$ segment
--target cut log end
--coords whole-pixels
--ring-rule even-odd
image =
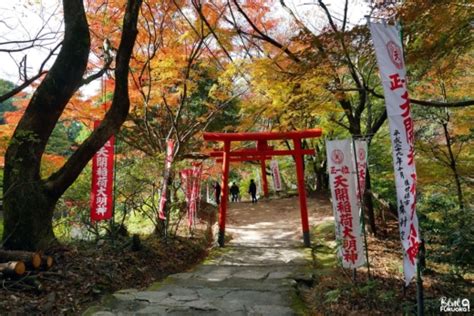
[[[52,267],[54,262],[54,261],[53,257],[49,256],[46,259],[46,266],[48,269]]]
[[[23,275],[26,271],[26,267],[24,263],[20,261],[21,262],[17,262],[14,269],[16,274],[19,275]]]
[[[0,263],[0,272],[5,275],[14,275],[19,276],[23,275],[26,271],[26,267],[24,263],[21,261],[10,261],[12,262]]]
[[[54,262],[54,260],[52,256],[42,256],[41,259],[41,265],[43,269],[49,269],[53,266]]]
[[[41,255],[38,253],[34,253],[31,260],[32,267],[35,269],[39,269],[41,265]]]

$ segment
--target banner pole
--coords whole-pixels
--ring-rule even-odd
[[[116,149],[118,146],[118,138],[114,136],[114,145],[113,149],[114,155],[114,165],[113,163],[114,172],[113,177],[112,202],[113,200],[112,207],[111,228],[111,231],[112,245],[115,246],[115,235],[116,231],[113,231],[116,229],[115,224],[115,218],[116,204],[115,206],[116,200],[116,182],[117,176],[116,178],[117,172],[117,156]]]
[[[367,267],[368,278],[371,279],[370,267],[369,258],[368,252],[369,252],[368,246],[366,229],[365,224],[365,216],[364,205],[362,196],[361,192],[359,176],[358,163],[355,142],[354,137],[352,137],[352,142],[355,162],[356,182],[359,194],[359,198],[361,218],[361,222],[363,230],[365,252]],[[368,167],[368,163],[366,167],[367,169]]]
[[[167,200],[166,200],[163,211],[164,211],[165,215],[164,224],[164,239],[166,245],[168,242],[168,234],[169,216],[169,204]],[[169,184],[168,179],[163,180],[167,182],[166,190],[165,191],[166,199],[168,199],[168,194],[169,190],[168,185]]]
[[[424,316],[424,301],[423,282],[421,272],[422,265],[420,264],[422,253],[421,255],[419,251],[417,258],[417,264],[416,262],[417,270],[417,279],[416,283],[417,301],[417,316]]]

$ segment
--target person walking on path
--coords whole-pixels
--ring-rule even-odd
[[[233,182],[232,186],[230,188],[231,198],[232,202],[238,202],[239,196],[240,191],[238,186],[237,186],[235,182]]]
[[[253,179],[251,179],[248,192],[250,195],[251,193],[252,203],[257,203],[256,191],[257,191],[256,185]]]
[[[220,203],[221,192],[221,188],[220,184],[216,181],[214,186],[215,192],[215,200],[217,205],[221,204]]]

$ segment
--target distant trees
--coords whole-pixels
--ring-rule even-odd
[[[13,106],[13,102],[11,98],[9,98],[0,103],[0,124],[4,124],[5,122],[4,117],[4,113],[8,111],[12,111],[16,108]],[[1,79],[0,80],[0,95],[2,95],[10,91],[15,88],[15,85],[11,82]]]

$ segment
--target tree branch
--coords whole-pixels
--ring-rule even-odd
[[[292,52],[286,47],[272,38],[262,32],[253,22],[243,10],[240,6],[236,0],[232,0],[237,9],[249,24],[256,33],[259,34],[259,38],[269,43],[278,48],[284,52],[294,61],[298,63],[302,61]]]
[[[441,108],[445,108],[465,107],[474,105],[474,99],[465,100],[463,101],[458,101],[442,102],[438,101],[420,100],[409,98],[409,101],[413,104],[424,106]],[[368,91],[374,96],[380,99],[385,99],[384,96],[378,93],[373,89],[369,89],[367,86],[366,89]]]
[[[29,79],[25,77],[25,79],[23,83],[11,90],[4,94],[0,96],[0,102],[2,102],[12,97],[18,93],[20,92],[42,76],[48,73],[48,71],[45,71],[44,68],[46,64],[49,60],[54,54],[57,49],[61,47],[62,43],[61,41],[57,46],[53,48],[43,61],[39,69],[37,74],[30,78]]]
[[[60,196],[75,180],[91,158],[107,141],[113,134],[117,132],[125,120],[129,110],[130,103],[128,91],[128,85],[129,63],[131,57],[137,34],[137,22],[142,0],[128,0],[124,15],[121,39],[116,58],[115,81],[114,94],[111,107],[100,125],[81,145],[78,149],[68,160],[60,170],[50,176],[45,185],[53,195]]]

